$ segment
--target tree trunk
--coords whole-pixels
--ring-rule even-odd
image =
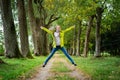
[[[37,20],[34,15],[33,8],[33,7],[32,3],[33,5],[32,0],[28,0],[28,9],[29,13],[28,11],[29,15],[30,23],[32,32],[32,36],[34,48],[34,54],[36,55],[40,55],[41,51],[40,50],[40,44],[41,46],[40,41],[40,27],[37,23],[36,24]]]
[[[15,27],[12,14],[11,4],[11,0],[0,0],[1,4],[1,8],[2,16],[3,24],[4,28],[3,26],[4,33],[5,47],[5,56],[10,58],[14,58],[12,57],[17,58],[22,57],[22,55],[21,55],[18,47],[17,38],[16,34]]]
[[[78,31],[77,40],[77,45],[76,56],[80,56],[80,46],[81,40],[80,42],[81,38],[80,40],[81,32],[81,21],[79,21]]]
[[[40,26],[44,26],[44,27],[48,28],[49,24],[50,23],[47,24],[45,23],[47,16],[48,18],[46,10],[44,8],[43,4],[43,0],[40,1],[42,2],[38,1],[34,4],[40,4],[38,6],[39,16],[40,14],[39,19],[39,21],[37,21],[37,24],[39,24],[38,27]],[[48,54],[48,43],[47,39],[48,41],[46,34],[48,33],[44,32],[46,31],[40,30],[40,38],[41,40],[40,45],[41,43],[40,48],[41,48],[40,51],[41,49],[41,54],[45,56],[46,55]],[[51,19],[51,18],[50,17],[50,19]],[[49,22],[49,21],[48,20],[48,22]]]
[[[73,50],[72,55],[76,55],[76,40],[77,42],[76,36],[77,38],[76,33],[76,26],[74,30],[73,43]]]
[[[93,22],[94,16],[90,16],[89,23],[86,31],[86,35],[84,45],[83,53],[84,57],[88,57],[87,56],[89,45],[89,40],[91,29],[91,28],[93,24]]]
[[[69,51],[70,55],[72,55],[73,49],[74,48],[70,48],[70,53]]]
[[[48,43],[47,39],[46,32],[40,31],[42,32],[41,35],[41,40],[42,38],[41,43],[41,49],[42,47],[41,51],[42,55],[47,55],[48,53]]]
[[[34,50],[35,53],[35,45],[36,47],[35,42],[35,20],[33,10],[32,0],[28,0],[28,13],[30,24],[31,29],[32,33],[32,38]]]
[[[29,47],[28,34],[27,27],[26,14],[24,4],[24,0],[17,0],[18,8],[18,12],[19,26],[20,34],[21,48],[21,52],[24,57],[32,58],[32,56],[30,52]]]
[[[101,24],[102,14],[104,10],[103,8],[98,7],[96,10],[96,21],[97,19],[96,28],[96,40],[95,53],[96,58],[97,57],[101,56],[100,51],[100,47],[101,39],[100,32]]]
[[[47,34],[45,31],[41,30],[39,31],[40,43],[39,47],[40,45],[41,55],[45,55],[44,56],[48,54],[48,48],[47,37],[46,33]],[[40,30],[40,26],[41,26],[45,25],[44,20],[40,19],[42,18],[38,19],[37,17],[37,23],[36,21],[37,25],[37,26]],[[47,28],[49,26],[44,26]]]
[[[39,19],[37,16],[37,19],[34,15],[33,9],[32,0],[29,0],[28,4],[29,6],[29,15],[30,21],[32,27],[31,28],[33,30],[32,32],[33,34],[33,38],[34,40],[33,41],[35,45],[34,46],[34,53],[38,55],[47,55],[48,53],[48,46],[47,41],[46,32],[42,30],[40,30],[40,26],[44,26],[44,27],[48,28],[49,25],[56,20],[60,18],[59,17],[55,17],[54,14],[50,16],[49,20],[46,18],[48,17],[46,12],[43,6],[43,0],[34,0],[34,3],[37,7],[38,12],[39,10]],[[48,23],[44,23],[46,22],[47,19],[48,21]],[[34,25],[34,28],[32,28],[33,27]]]

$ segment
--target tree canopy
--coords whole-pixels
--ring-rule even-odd
[[[86,53],[91,52],[95,52],[97,48],[96,45],[98,43],[98,52],[99,50],[101,51],[97,53],[106,52],[107,52],[114,55],[119,55],[119,41],[120,43],[119,36],[119,28],[120,18],[119,20],[120,14],[120,8],[119,10],[120,4],[119,6],[120,1],[118,0],[32,0],[24,1],[25,5],[24,4],[26,15],[26,20],[28,21],[23,21],[27,23],[28,39],[30,38],[29,43],[30,45],[30,51],[35,50],[34,51],[34,53],[37,55],[47,55],[48,52],[44,51],[47,49],[47,51],[49,51],[49,47],[52,41],[50,40],[52,39],[48,39],[46,34],[43,30],[42,32],[39,27],[41,26],[45,26],[47,28],[51,28],[49,27],[59,25],[63,28],[61,29],[65,29],[73,25],[77,26],[75,30],[68,33],[67,34],[65,38],[65,44],[68,49],[70,52],[70,54],[73,54],[73,51],[79,51],[79,55],[80,54],[84,53],[83,50],[87,50]],[[17,7],[17,2],[16,0],[12,0],[11,3],[12,13],[14,21],[16,31],[17,35],[17,39],[20,46],[20,41],[18,23],[18,14],[20,11]],[[3,36],[3,32],[1,27],[0,34],[0,38],[1,48],[4,49],[4,43],[5,43],[3,39],[5,35],[5,33]],[[4,22],[0,20],[1,26],[3,26]],[[85,49],[85,42],[87,42],[86,44],[87,48]],[[91,17],[93,17],[93,21],[89,21],[91,20]],[[30,37],[32,33],[32,37],[31,39]],[[100,12],[99,12],[101,9],[101,15]],[[1,12],[3,12],[2,9]],[[95,53],[90,53],[93,54]],[[98,38],[97,36],[98,34]],[[32,40],[32,44],[31,42]],[[78,47],[79,45],[79,49]]]

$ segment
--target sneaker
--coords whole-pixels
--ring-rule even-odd
[[[76,66],[78,65],[74,63],[73,65]]]
[[[45,67],[45,64],[43,64],[42,67]]]

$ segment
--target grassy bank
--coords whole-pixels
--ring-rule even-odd
[[[88,74],[92,77],[92,80],[120,80],[120,58],[114,57],[104,57],[98,58],[90,57],[86,58],[78,57],[73,57],[78,66],[77,67],[84,72]]]
[[[0,80],[16,80],[30,76],[30,74],[32,74],[37,66],[41,65],[45,59],[45,57],[34,57],[34,59],[7,59],[3,57],[1,57],[3,61],[4,61],[8,64],[0,64]]]

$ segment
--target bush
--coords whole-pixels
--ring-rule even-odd
[[[101,55],[105,57],[109,57],[111,55],[109,53],[105,52],[101,53]]]

